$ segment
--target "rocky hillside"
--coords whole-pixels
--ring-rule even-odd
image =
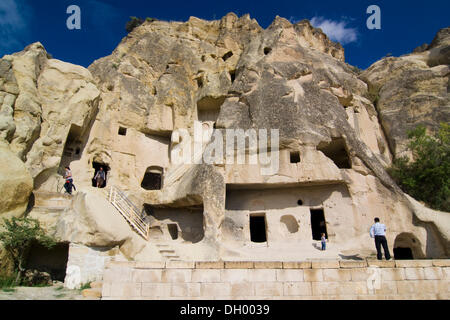
[[[369,90],[378,110],[380,122],[387,136],[392,154],[396,157],[409,154],[406,152],[408,131],[419,125],[425,125],[433,134],[438,128],[440,122],[450,122],[450,97],[449,93],[450,79],[450,28],[446,28],[439,31],[430,45],[416,49],[413,53],[399,57],[389,57],[376,62],[361,74],[361,78],[369,84]]]
[[[70,165],[81,194],[74,201],[70,214],[54,218],[55,231],[63,240],[93,246],[119,246],[123,253],[132,258],[155,259],[154,246],[126,233],[126,225],[120,225],[120,232],[114,234],[114,224],[107,231],[100,221],[110,214],[107,204],[86,205],[101,193],[92,192],[92,179],[100,164],[108,169],[108,185],[120,186],[140,209],[149,205],[177,211],[161,214],[173,220],[180,215],[178,226],[188,242],[193,233],[204,233],[202,258],[217,259],[224,251],[218,249],[240,237],[238,233],[249,226],[228,214],[229,187],[279,189],[297,187],[343,185],[344,189],[327,189],[326,194],[338,193],[351,200],[345,208],[334,202],[336,217],[329,217],[338,251],[355,249],[355,244],[366,236],[366,227],[376,214],[392,225],[391,243],[402,233],[414,234],[418,256],[445,256],[449,254],[449,213],[433,213],[403,194],[386,172],[393,159],[405,152],[407,130],[424,123],[433,131],[441,121],[449,122],[449,28],[441,30],[430,45],[408,55],[382,59],[360,74],[345,62],[344,49],[305,20],[294,24],[278,16],[266,30],[248,15],[239,17],[231,13],[219,20],[207,21],[192,17],[186,22],[146,21],[125,37],[111,55],[97,60],[87,69],[50,58],[41,44],[35,43],[16,54],[3,57],[0,61],[0,158],[0,214],[20,216],[25,212],[32,192],[58,192],[63,166]],[[169,153],[178,142],[173,132],[184,127],[192,133],[196,119],[209,128],[280,129],[280,171],[270,176],[262,176],[255,166],[213,165],[175,166]],[[163,187],[159,190],[149,190],[143,187],[146,174],[156,169],[163,171]],[[184,210],[199,210],[203,209],[198,222],[184,222]],[[289,163],[289,154],[299,153],[299,164]],[[160,226],[155,223],[153,231],[158,234]],[[292,240],[303,241],[300,235]],[[100,208],[103,212],[89,213]]]

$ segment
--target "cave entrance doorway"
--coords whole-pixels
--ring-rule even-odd
[[[411,248],[404,248],[398,247],[393,249],[394,255],[394,259],[397,260],[412,260],[414,259],[413,255],[412,250]]]
[[[32,269],[40,271],[49,273],[53,281],[54,280],[64,282],[66,271],[69,253],[69,243],[59,243],[50,249],[34,241],[31,246],[30,252],[27,261],[27,269]]]
[[[321,234],[324,233],[327,240],[328,236],[326,227],[326,223],[323,209],[310,209],[311,221],[312,234],[313,240],[321,240]]]
[[[92,179],[92,185],[93,187],[97,187],[97,183],[95,177],[97,173],[100,169],[102,166],[104,173],[105,171],[105,180],[100,188],[105,188],[107,184],[108,178],[108,174],[110,170],[109,166],[107,164],[103,164],[98,162],[93,162],[93,167],[95,170],[94,175]]]
[[[407,259],[409,260],[416,259],[420,259],[425,257],[422,251],[420,242],[414,234],[410,233],[401,233],[395,238],[393,251],[394,255],[394,259],[403,260]]]
[[[250,237],[252,242],[260,243],[267,242],[267,231],[266,218],[264,213],[260,214],[254,214],[250,215]]]
[[[147,168],[142,181],[141,183],[141,187],[146,190],[161,190],[162,186],[162,179],[164,171],[165,170],[161,167],[154,166]]]
[[[178,228],[177,224],[171,223],[173,224],[167,224],[167,227],[170,235],[173,241],[178,239]]]

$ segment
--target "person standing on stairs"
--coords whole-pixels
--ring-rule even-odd
[[[72,188],[76,189],[75,185],[73,183],[73,179],[71,171],[69,167],[65,167],[65,173],[64,177],[65,181],[64,187],[67,193],[71,195],[72,193]]]
[[[97,188],[101,188],[103,185],[105,181],[105,178],[106,176],[102,166],[97,173],[94,178],[95,182],[96,180]]]

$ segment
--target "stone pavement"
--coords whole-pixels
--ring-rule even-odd
[[[97,299],[89,297],[87,298],[82,296],[81,290],[71,290],[64,288],[62,283],[48,287],[17,287],[10,289],[0,289],[0,300],[99,300],[97,297]]]

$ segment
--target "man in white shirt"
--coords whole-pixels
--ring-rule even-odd
[[[386,230],[386,226],[385,225],[380,223],[380,219],[379,218],[375,218],[374,220],[375,224],[370,228],[370,236],[375,239],[375,244],[377,252],[377,259],[382,261],[382,257],[381,246],[383,246],[383,248],[386,260],[390,260],[391,257],[389,251],[387,241],[385,235]]]

